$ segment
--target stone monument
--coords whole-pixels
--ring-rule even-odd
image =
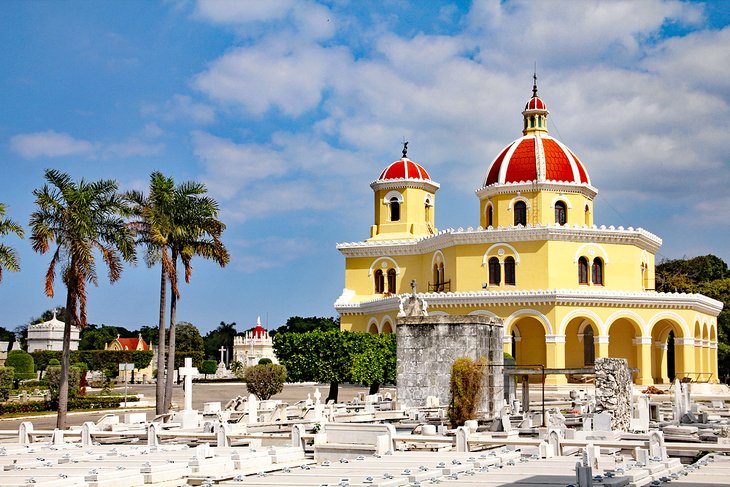
[[[622,358],[596,358],[595,365],[596,381],[595,385],[596,401],[596,413],[610,412],[612,416],[611,427],[613,431],[628,431],[631,423],[632,413],[631,405],[632,391],[632,377],[628,367],[627,360]],[[594,416],[594,430],[596,428]]]
[[[484,397],[479,409],[482,417],[492,419],[498,416],[503,406],[503,353],[502,344],[503,330],[501,319],[478,315],[458,315],[428,316],[426,301],[416,293],[416,281],[412,281],[412,294],[401,298],[400,311],[396,321],[397,359],[397,397],[405,407],[424,406],[429,396],[437,397],[441,404],[450,404],[450,381],[451,367],[457,357],[468,357],[475,360],[485,356],[488,365],[485,375]]]

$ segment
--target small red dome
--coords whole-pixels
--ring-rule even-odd
[[[533,96],[525,105],[525,111],[538,110],[547,110],[546,104],[537,96]]]
[[[257,325],[252,331],[252,336],[255,338],[261,338],[265,337],[267,332],[265,328],[259,324],[257,324]]]
[[[581,161],[563,144],[550,136],[544,135],[529,134],[511,143],[494,159],[489,168],[484,183],[485,187],[497,183],[501,184],[534,181],[542,182],[547,181],[562,182],[580,184],[590,184],[590,179]]]
[[[392,163],[382,171],[378,179],[379,180],[404,179],[430,180],[430,177],[426,170],[419,164],[406,158],[403,158]]]

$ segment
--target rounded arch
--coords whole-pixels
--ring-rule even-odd
[[[373,317],[369,321],[367,325],[367,332],[371,334],[378,334],[379,332],[379,325],[377,319]]]
[[[510,200],[508,204],[508,211],[512,210],[514,205],[517,201],[521,201],[525,203],[527,209],[529,210],[531,207],[529,200],[525,197],[520,195],[517,195]]]
[[[402,193],[396,190],[391,190],[384,196],[383,200],[383,204],[390,204],[392,199],[394,198],[396,199],[398,203],[402,204],[404,200],[403,195]]]
[[[470,312],[469,311],[468,315],[473,316],[483,316],[494,317],[494,318],[498,317],[496,314],[490,311],[484,310],[475,310]]]
[[[396,275],[400,275],[400,269],[397,263],[393,258],[389,257],[379,257],[373,261],[370,265],[368,273],[368,277],[372,277],[375,266],[379,263],[381,263],[381,268],[385,269],[389,268],[388,263],[392,264],[396,271]],[[382,264],[385,263],[385,265]]]
[[[482,267],[486,266],[488,260],[494,250],[500,248],[498,247],[503,247],[507,248],[515,259],[515,263],[519,265],[520,259],[519,254],[515,248],[511,245],[507,243],[497,243],[490,246],[484,254],[482,262]],[[498,257],[504,257],[502,254]]]
[[[667,311],[668,312],[662,312],[655,315],[651,318],[647,324],[647,336],[653,335],[655,326],[660,322],[664,320],[672,321],[677,323],[677,330],[675,330],[675,337],[682,338],[689,335],[689,328],[687,322],[681,316],[676,313]]]
[[[708,340],[709,338],[708,324],[705,322],[703,322],[702,329],[702,339],[704,340]]]
[[[522,309],[511,314],[504,322],[503,326],[505,331],[505,335],[511,334],[514,323],[520,318],[525,317],[533,317],[542,324],[546,335],[553,335],[553,328],[548,317],[536,310],[528,309]]]
[[[712,342],[716,342],[717,340],[716,328],[713,323],[710,326],[710,339]]]
[[[584,309],[579,310],[575,310],[569,313],[564,317],[559,326],[557,330],[558,334],[565,334],[568,325],[574,318],[581,317],[589,319],[592,321],[598,333],[603,334],[603,323],[599,316],[594,312],[590,310]]]
[[[566,205],[567,209],[572,209],[572,205],[569,199],[568,199],[563,195],[558,195],[553,199],[551,203],[550,208],[554,208],[556,203],[559,201],[561,201]]]
[[[433,206],[434,204],[435,199],[435,195],[431,194],[432,193],[427,193],[424,197],[424,205],[429,206]]]
[[[431,264],[431,269],[435,265],[440,263],[444,263],[445,265],[445,257],[441,250],[438,250],[433,253]]]
[[[393,322],[392,318],[388,315],[385,315],[382,319],[379,328],[379,332],[385,334],[389,334],[393,333]]]
[[[589,249],[596,249],[600,252],[604,265],[606,265],[609,263],[608,254],[604,248],[601,245],[593,243],[587,243],[580,246],[576,251],[574,258],[574,264],[577,264],[580,257],[582,256],[589,255],[592,262],[595,252],[591,254]]]
[[[611,327],[615,322],[623,318],[631,322],[633,325],[638,336],[646,336],[646,326],[640,315],[632,311],[624,310],[616,311],[607,318],[604,323],[604,329],[600,331],[602,335],[608,335]]]
[[[696,339],[701,339],[701,326],[698,317],[695,321],[694,328],[694,332],[693,337]]]
[[[494,227],[494,213],[495,207],[493,203],[488,199],[487,202],[484,206],[484,211],[483,220],[485,228]]]

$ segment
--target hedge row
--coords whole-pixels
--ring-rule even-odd
[[[116,396],[85,396],[75,398],[69,401],[69,410],[78,409],[111,409],[118,408],[123,398]],[[28,413],[56,411],[51,402],[47,401],[27,401],[25,402],[12,402],[0,403],[0,415],[12,413]],[[127,402],[134,402],[139,401],[139,397],[131,396],[127,398]]]

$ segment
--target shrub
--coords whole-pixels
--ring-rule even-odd
[[[253,394],[260,400],[266,400],[283,390],[283,385],[286,380],[286,369],[283,365],[269,364],[263,364],[249,367],[245,370],[244,379],[248,393]]]
[[[51,400],[51,403],[55,405],[58,404],[61,373],[61,367],[53,366],[49,365],[46,370],[46,378],[48,382],[48,386]],[[69,370],[69,375],[68,379],[69,383],[69,387],[68,394],[69,402],[79,394],[80,372],[77,367],[72,366]]]
[[[258,362],[259,366],[260,365],[272,364],[273,363],[271,359],[269,358],[261,358]]]
[[[8,399],[9,393],[12,388],[13,384],[14,373],[14,369],[10,367],[0,367],[0,400],[5,401]]]
[[[37,412],[50,411],[51,409],[50,404],[46,401],[27,401],[25,402],[7,402],[0,405],[0,415],[12,413],[22,413]]]
[[[204,374],[206,379],[208,374],[215,374],[217,370],[217,362],[214,360],[204,360],[201,365],[200,372]]]
[[[59,360],[55,358],[50,358],[52,359],[48,360],[47,367],[57,367],[61,365],[60,361]]]
[[[20,380],[35,379],[36,377],[33,357],[25,351],[19,350],[12,350],[8,352],[5,367],[14,367],[14,379],[16,383],[15,386],[17,388]]]
[[[452,367],[450,386],[451,401],[448,412],[450,423],[452,428],[463,425],[465,421],[476,418],[477,410],[482,398],[483,392],[486,359],[482,357],[476,361],[466,357],[456,358]]]
[[[242,379],[244,375],[245,367],[240,361],[234,361],[233,363],[232,361],[230,368],[235,377],[239,379]]]

